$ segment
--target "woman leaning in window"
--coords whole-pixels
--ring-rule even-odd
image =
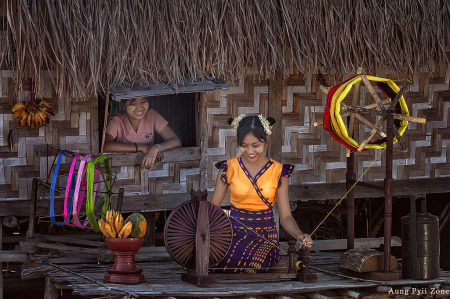
[[[112,116],[108,123],[105,136],[104,147],[104,152],[142,152],[145,154],[140,167],[151,170],[153,168],[155,161],[161,161],[163,152],[174,148],[181,147],[181,141],[174,131],[169,127],[168,123],[159,113],[152,109],[149,109],[149,103],[147,99],[142,97],[138,97],[121,102],[124,111],[118,113]],[[161,135],[164,140],[161,144],[154,144],[155,132]]]

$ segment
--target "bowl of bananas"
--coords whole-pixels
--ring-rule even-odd
[[[99,219],[98,224],[100,229],[106,237],[105,240],[106,244],[114,256],[114,264],[111,269],[108,269],[104,277],[105,282],[124,284],[134,284],[146,282],[142,269],[138,269],[135,263],[135,256],[144,243],[143,236],[146,231],[142,229],[144,225],[140,220],[140,215],[130,215],[125,221],[120,213],[112,210],[106,212],[105,219]]]

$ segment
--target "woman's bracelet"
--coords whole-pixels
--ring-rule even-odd
[[[136,143],[134,143],[136,150],[137,153],[138,151],[138,147]]]
[[[159,152],[162,152],[163,150],[161,145],[159,144],[155,144],[153,145],[159,148]]]

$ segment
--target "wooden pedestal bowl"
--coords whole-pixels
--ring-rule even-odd
[[[111,269],[107,270],[108,274],[105,274],[104,278],[104,282],[123,284],[131,284],[144,283],[146,279],[142,273],[143,270],[136,267],[135,260],[135,255],[138,254],[138,250],[143,246],[143,238],[106,238],[106,243],[112,254],[114,254],[114,264]]]

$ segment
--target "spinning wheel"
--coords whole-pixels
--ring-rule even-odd
[[[392,109],[394,121],[393,131],[394,135],[393,142],[398,142],[403,151],[407,149],[402,137],[407,127],[409,122],[425,123],[425,119],[410,116],[403,94],[409,84],[407,80],[400,89],[391,79],[381,78],[366,74],[359,74],[337,85],[326,91],[327,95],[327,104],[324,113],[323,125],[324,129],[330,133],[332,137],[348,148],[351,151],[364,151],[373,148],[382,148],[386,147],[386,133],[380,129],[387,118],[387,111]],[[355,119],[372,129],[369,135],[360,145],[353,138],[353,134]],[[359,86],[361,81],[363,81],[375,102],[362,107],[356,106],[359,95]],[[387,98],[382,100],[375,91],[370,81],[374,82]],[[370,116],[381,116],[375,125],[363,116],[364,114]],[[348,94],[352,88],[354,88],[353,99],[345,103]],[[344,124],[343,117],[350,116],[348,124]],[[371,142],[372,139],[377,134],[382,138]]]
[[[164,241],[168,252],[173,259],[181,265],[191,269],[195,268],[196,231],[198,222],[198,216],[200,202],[196,196],[190,201],[186,202],[177,207],[170,215],[167,220],[164,231]],[[208,213],[209,231],[209,267],[216,265],[227,253],[231,245],[232,237],[232,229],[230,220],[222,209],[213,203],[206,201]]]
[[[317,282],[317,275],[309,271],[309,249],[300,249],[298,253],[303,264],[300,269],[295,268],[294,259],[296,241],[289,241],[289,273],[280,273],[210,274],[208,269],[219,263],[226,255],[232,243],[233,232],[230,220],[220,207],[207,201],[207,190],[201,191],[191,190],[191,200],[180,205],[172,212],[167,220],[164,231],[164,239],[166,248],[171,257],[181,265],[187,268],[187,273],[182,273],[181,279],[192,284],[206,286],[215,284],[215,279],[293,279],[305,282]]]
[[[384,191],[385,199],[384,240],[384,272],[376,271],[368,273],[366,278],[376,280],[395,280],[399,279],[398,273],[390,271],[391,236],[392,222],[392,199],[394,187],[393,170],[393,144],[398,142],[403,151],[407,151],[406,145],[403,140],[402,136],[408,126],[408,122],[425,123],[426,119],[410,116],[403,94],[408,88],[410,80],[406,80],[400,89],[392,80],[361,73],[333,87],[329,90],[322,85],[320,89],[327,94],[327,102],[324,113],[323,128],[336,140],[347,147],[347,162],[346,185],[347,192],[341,200],[347,197],[347,249],[354,249],[354,192],[353,187],[360,186]],[[356,180],[356,175],[354,169],[354,153],[372,149],[386,148],[385,163],[385,177],[383,186],[361,181],[365,173],[371,166]],[[369,136],[359,145],[353,138],[355,118],[371,129]],[[361,107],[356,106],[359,98],[359,87],[362,80],[375,102]],[[382,100],[375,91],[370,81],[374,82],[388,99]],[[361,114],[379,116],[375,126]],[[354,88],[353,97],[349,104],[343,102],[352,88]],[[380,135],[382,139],[371,141],[375,134]],[[382,125],[386,121],[386,133],[381,131]],[[349,116],[348,124],[344,123],[343,117]],[[318,121],[315,126],[320,125]],[[373,163],[379,158],[380,154]]]

